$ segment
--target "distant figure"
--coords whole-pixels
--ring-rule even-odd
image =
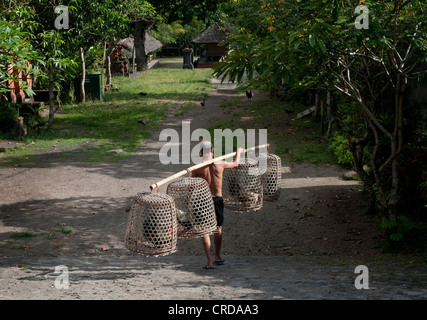
[[[205,109],[205,99],[203,99],[200,103],[203,109],[204,107]]]
[[[248,91],[246,91],[246,95],[249,100],[252,100],[253,94],[252,95],[252,90]]]
[[[211,191],[215,208],[215,212],[217,221],[217,231],[214,235],[215,253],[215,259],[212,261],[210,249],[211,247],[210,235],[206,235],[202,237],[202,242],[207,259],[207,263],[203,268],[208,270],[210,269],[214,269],[213,264],[217,265],[221,265],[225,263],[221,256],[222,232],[222,228],[224,217],[223,213],[224,209],[222,194],[223,175],[224,169],[234,168],[238,166],[240,161],[240,156],[243,151],[243,148],[238,148],[236,154],[235,160],[231,163],[223,161],[219,161],[204,167],[198,169],[192,172],[192,177],[201,177],[207,181]],[[199,155],[203,158],[203,162],[205,162],[213,159],[214,153],[214,149],[210,141],[203,141]]]

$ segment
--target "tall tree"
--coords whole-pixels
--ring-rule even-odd
[[[190,24],[193,18],[195,17],[199,20],[209,25],[214,22],[219,18],[218,13],[218,9],[221,3],[228,1],[226,0],[153,0],[149,0],[159,14],[166,18],[166,22],[170,23],[174,21],[181,21],[183,25]]]
[[[99,49],[104,47],[105,41],[109,41],[127,34],[129,27],[129,20],[124,13],[123,5],[121,1],[117,2],[112,0],[96,0],[92,1],[70,0],[68,4],[73,7],[70,18],[71,24],[70,30],[67,34],[69,43],[77,49],[81,62],[81,101],[85,103],[85,93],[84,89],[85,75],[85,53],[90,49]]]
[[[24,22],[33,19],[34,13],[30,8],[12,2],[0,5],[0,10],[2,10],[2,15],[0,21],[0,100],[5,94],[10,91],[9,83],[12,81],[16,83],[21,83],[25,91],[31,96],[33,93],[26,84],[19,81],[18,76],[20,72],[31,74],[34,76],[40,74],[40,69],[36,67],[35,63],[43,64],[42,58],[34,49],[30,41],[32,36],[27,24]],[[27,62],[35,62],[29,64]],[[19,72],[12,72],[14,70]]]
[[[66,56],[66,50],[64,50],[64,42],[59,32],[55,30],[46,30],[37,35],[40,40],[41,50],[44,55],[45,65],[47,70],[48,76],[49,104],[49,125],[53,124],[55,109],[55,101],[54,91],[55,81],[60,78],[54,75],[64,72],[74,73],[78,63],[72,58]]]
[[[235,25],[235,30],[229,36],[232,52],[223,63],[217,65],[214,70],[218,76],[229,76],[233,80],[241,80],[245,71],[254,80],[254,71],[258,71],[256,81],[264,80],[266,87],[273,88],[283,82],[289,83],[292,88],[321,86],[355,102],[357,106],[355,110],[361,117],[360,130],[351,133],[348,138],[350,149],[353,153],[355,169],[365,184],[372,192],[372,196],[386,219],[396,221],[399,187],[398,160],[404,147],[405,99],[408,79],[421,79],[426,70],[421,67],[421,63],[427,61],[427,29],[425,17],[427,4],[418,0],[374,1],[365,1],[364,10],[355,11],[360,2],[335,0],[327,2],[322,0],[268,1],[254,2],[247,0],[229,1],[223,8],[225,20]],[[363,153],[368,149],[370,153],[371,174],[365,171],[362,164]]]
[[[159,17],[156,12],[154,7],[147,1],[143,0],[130,0],[125,3],[123,11],[132,22],[133,24],[134,43],[135,51],[135,58],[137,66],[137,71],[144,71],[147,67],[147,58],[145,50],[145,39],[147,33]]]

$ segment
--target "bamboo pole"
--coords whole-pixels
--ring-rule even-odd
[[[155,188],[159,188],[162,185],[178,178],[186,174],[198,169],[209,165],[215,162],[223,160],[232,157],[236,155],[236,151],[223,156],[215,158],[210,160],[190,167],[164,179],[154,184],[150,185],[150,189],[151,191],[155,189]],[[266,147],[267,149],[269,146],[269,144],[264,144],[266,145],[261,145],[242,150],[245,153]]]

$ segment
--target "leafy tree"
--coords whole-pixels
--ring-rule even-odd
[[[157,38],[163,43],[170,43],[177,44],[179,48],[184,48],[193,39],[210,25],[220,20],[219,7],[225,0],[206,0],[202,1],[196,0],[151,0],[150,2],[162,18],[162,23],[154,26],[153,36]],[[161,27],[170,29],[168,33],[171,37],[162,39],[161,33],[158,32]],[[179,21],[179,25],[175,24]]]
[[[369,11],[369,29],[357,29],[355,23],[359,14],[354,12],[360,1],[280,0],[254,2],[246,0],[232,0],[222,6],[224,21],[235,26],[229,38],[231,52],[223,63],[218,63],[215,69],[216,75],[240,81],[246,71],[251,82],[263,81],[266,88],[275,88],[283,82],[290,84],[292,88],[320,88],[333,91],[336,96],[354,102],[352,112],[359,114],[359,123],[348,132],[348,140],[356,171],[371,193],[375,203],[386,219],[396,222],[400,183],[399,176],[399,160],[407,142],[404,135],[406,121],[405,112],[408,108],[405,104],[408,80],[422,79],[426,72],[421,63],[427,61],[427,30],[425,17],[427,6],[426,2],[397,0],[393,1],[363,1]],[[363,169],[363,157],[367,148],[370,154],[370,173]]]
[[[142,0],[128,0],[123,5],[123,12],[130,20],[133,26],[134,41],[135,51],[135,58],[137,66],[137,71],[144,71],[147,67],[147,57],[145,51],[145,37],[147,33],[152,27],[157,20],[158,22],[160,18],[155,9],[148,1]]]
[[[71,28],[67,32],[65,41],[73,47],[78,49],[78,53],[81,63],[81,69],[80,73],[81,77],[80,87],[81,97],[81,101],[85,103],[85,91],[84,86],[86,69],[85,54],[88,50],[93,50],[98,48],[102,48],[105,41],[109,41],[116,37],[120,37],[128,32],[129,24],[129,20],[124,13],[124,5],[111,0],[96,0],[92,1],[70,0],[69,3],[65,2],[64,5],[68,5],[72,8],[70,20],[72,24]]]
[[[190,41],[195,38],[206,28],[206,24],[201,20],[196,17],[192,17],[191,21],[185,25],[184,24],[184,29],[186,30],[185,34],[181,37],[181,42],[184,43]]]
[[[4,3],[2,8],[0,4],[0,10],[2,10],[2,17],[0,20],[0,98],[10,91],[9,85],[9,81],[19,81],[18,77],[18,73],[11,73],[13,69],[36,76],[41,72],[33,63],[28,64],[29,61],[36,62],[43,64],[40,56],[34,49],[30,41],[32,34],[24,28],[24,21],[33,18],[33,12],[28,8],[17,6],[7,6]],[[27,94],[31,96],[33,93],[25,83],[20,83]]]
[[[163,16],[166,19],[166,23],[170,23],[174,21],[181,21],[183,25],[191,24],[194,17],[208,25],[216,21],[219,17],[217,14],[219,5],[228,0],[202,0],[204,1],[196,0],[150,0],[150,2],[159,14]]]
[[[180,36],[186,33],[187,30],[182,26],[182,22],[178,20],[176,21],[171,22],[173,23],[168,24],[163,21],[157,24],[156,23],[155,29],[151,30],[150,34],[162,43],[175,43]]]
[[[156,24],[150,32],[150,34],[164,44],[177,44],[180,48],[184,48],[187,44],[204,30],[206,29],[206,25],[203,21],[199,20],[194,16],[189,23],[183,25],[181,21],[174,21],[168,24],[165,19],[160,23]]]
[[[65,53],[64,47],[65,43],[60,33],[55,30],[49,30],[41,32],[38,36],[43,53],[45,57],[45,65],[48,72],[48,78],[49,100],[50,104],[49,115],[49,124],[52,125],[54,117],[55,106],[54,103],[54,99],[55,73],[59,74],[62,72],[67,72],[74,73],[78,63],[72,58],[68,57]]]

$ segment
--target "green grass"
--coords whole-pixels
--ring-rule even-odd
[[[11,238],[17,239],[28,238],[36,237],[38,235],[33,233],[32,233],[28,231],[24,231],[22,232],[18,232],[11,234]]]
[[[229,128],[233,130],[241,128],[245,131],[251,128],[264,128],[268,130],[268,142],[274,141],[276,145],[276,154],[287,159],[291,162],[302,163],[304,162],[316,164],[328,164],[332,162],[332,155],[328,148],[327,140],[320,133],[320,124],[311,120],[311,118],[307,117],[297,120],[292,119],[284,110],[286,109],[293,110],[295,115],[299,112],[304,110],[308,107],[295,103],[281,102],[274,99],[255,100],[250,102],[244,99],[237,98],[232,100],[226,101],[220,104],[225,113],[229,115],[231,119],[216,121],[208,128],[212,136],[215,128]]]
[[[120,77],[113,77],[112,82],[118,86],[119,91],[106,92],[103,101],[89,101],[83,104],[64,105],[61,113],[56,115],[53,126],[42,128],[39,133],[34,132],[25,137],[15,149],[7,149],[6,154],[0,158],[0,166],[29,166],[38,164],[42,155],[47,164],[67,160],[91,163],[104,163],[118,160],[131,155],[136,152],[143,142],[149,138],[152,130],[156,129],[159,121],[166,119],[168,115],[182,116],[202,98],[208,94],[208,89],[212,87],[209,82],[211,75],[211,69],[196,69],[192,70],[179,68],[181,58],[160,60],[160,67],[146,71],[141,76],[134,78]],[[150,117],[150,123],[144,127],[136,121]],[[112,153],[106,152],[113,149],[123,149],[122,153]],[[139,92],[145,92],[148,96],[140,96]]]
[[[61,227],[59,228],[54,228],[47,232],[47,234],[46,238],[50,240],[55,239],[57,235],[58,234],[69,235],[77,233],[74,231],[72,227]]]
[[[74,233],[74,231],[72,227],[63,227],[61,228],[54,228],[52,231],[52,232],[64,234],[70,234]]]
[[[197,105],[196,103],[187,103],[179,107],[176,111],[174,115],[178,117],[181,116],[185,115],[187,111],[188,111]]]
[[[41,164],[46,166],[67,161],[90,163],[107,163],[132,155],[157,127],[159,122],[169,116],[179,117],[198,104],[212,86],[209,82],[211,75],[211,69],[182,69],[182,58],[160,59],[160,67],[146,72],[136,78],[114,77],[112,82],[120,88],[118,92],[106,92],[103,101],[89,101],[84,104],[63,106],[63,111],[55,117],[53,126],[44,128],[38,133],[32,133],[26,137],[13,149],[6,149],[6,154],[0,157],[0,166],[36,166]],[[235,99],[225,101],[220,106],[227,119],[214,122],[208,129],[213,137],[215,128],[234,130],[238,128],[245,130],[252,128],[266,128],[268,132],[268,140],[276,142],[276,153],[292,162],[307,162],[319,164],[330,163],[332,159],[326,139],[321,136],[319,123],[311,121],[309,117],[293,121],[283,109],[291,109],[296,113],[308,107],[298,104],[285,103],[275,100],[247,101],[242,90]],[[149,124],[144,127],[136,120],[150,118]],[[114,149],[123,149],[122,153],[108,153]],[[140,91],[148,94],[140,97]]]

